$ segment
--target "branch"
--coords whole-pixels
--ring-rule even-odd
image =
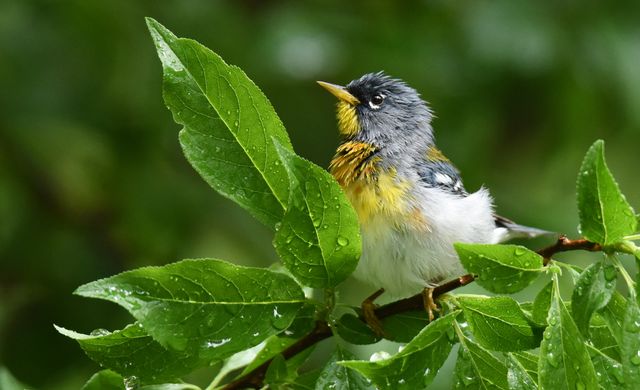
[[[562,234],[555,244],[536,251],[544,258],[544,266],[548,265],[551,257],[557,253],[576,250],[601,251],[602,247],[598,244],[582,239],[571,240]],[[309,347],[334,335],[327,321],[317,319],[315,329],[282,352],[283,358],[288,359],[303,351]],[[399,300],[379,307],[375,310],[376,316],[380,319],[404,312],[423,309],[423,294],[419,293],[411,297]],[[262,388],[265,375],[272,359],[270,359],[247,374],[226,385],[223,389],[227,390],[251,388],[256,389]],[[471,283],[476,279],[473,275],[468,274],[440,285],[434,289],[433,294],[434,299],[444,294]]]

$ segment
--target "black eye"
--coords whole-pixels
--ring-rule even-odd
[[[377,106],[379,106],[384,100],[384,96],[377,94],[373,96],[371,100],[371,103]]]

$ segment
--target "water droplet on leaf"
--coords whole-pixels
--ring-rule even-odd
[[[135,376],[132,376],[124,378],[124,384],[125,390],[134,390],[138,388],[140,384],[139,378]]]
[[[108,335],[112,332],[109,332],[108,330],[101,328],[97,328],[99,329],[95,329],[89,334],[92,336],[103,336]]]

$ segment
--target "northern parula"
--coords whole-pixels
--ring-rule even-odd
[[[433,117],[431,109],[415,90],[402,81],[379,72],[365,75],[343,86],[322,82],[317,82],[338,98],[337,115],[340,143],[330,165],[330,171],[345,191],[358,215],[362,239],[362,255],[354,276],[399,298],[415,294],[422,290],[431,298],[432,289],[442,282],[466,274],[453,247],[453,243],[498,243],[517,236],[535,236],[549,232],[523,226],[494,214],[492,198],[485,187],[469,194],[465,189],[458,170],[435,145],[431,121]],[[432,300],[424,304],[432,318],[431,309],[435,308]]]

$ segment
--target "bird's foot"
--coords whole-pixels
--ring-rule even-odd
[[[439,313],[440,309],[435,303],[433,297],[434,288],[425,288],[422,293],[423,299],[423,304],[424,308],[428,315],[429,321],[433,321],[435,317],[434,311]]]
[[[376,306],[374,302],[380,295],[384,293],[384,289],[382,288],[375,292],[370,296],[363,301],[361,305],[362,312],[365,322],[378,337],[385,337],[385,333],[380,319],[376,316],[375,312]]]

